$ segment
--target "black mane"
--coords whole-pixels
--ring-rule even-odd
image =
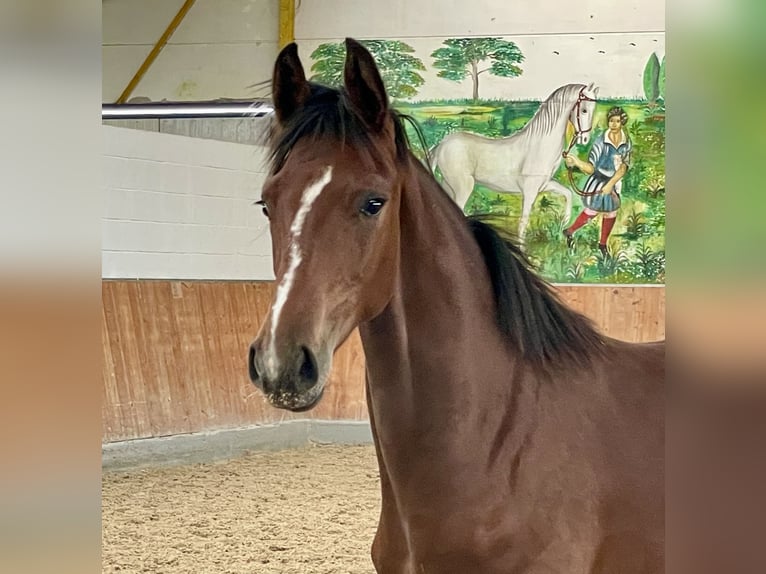
[[[515,341],[524,357],[538,364],[567,358],[576,362],[586,363],[589,357],[597,356],[604,348],[605,340],[587,317],[571,309],[560,301],[550,284],[537,275],[522,250],[512,238],[491,224],[492,215],[475,215],[465,218],[483,254],[490,276],[498,308],[497,320],[502,331]]]
[[[519,246],[510,236],[491,223],[492,216],[476,215],[464,218],[482,252],[489,272],[498,310],[497,319],[500,328],[518,347],[523,356],[534,363],[541,364],[566,358],[583,363],[603,349],[605,340],[587,318],[569,308],[560,301],[549,284],[537,275]],[[288,123],[270,134],[270,158],[272,171],[279,171],[293,146],[304,138],[317,139],[329,137],[336,139],[343,145],[348,143],[360,149],[373,144],[368,129],[362,120],[349,105],[344,91],[309,82],[311,94],[307,103],[295,113]],[[413,119],[395,111],[390,111],[394,126],[397,157],[404,163],[412,152],[403,123],[404,118],[410,120],[426,151],[422,133]],[[447,194],[430,172],[420,164],[430,179],[442,193]]]

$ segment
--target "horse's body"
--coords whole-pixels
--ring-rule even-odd
[[[306,83],[294,45],[283,50],[275,69],[275,105],[279,122],[274,145],[275,169],[263,192],[271,221],[278,289],[274,307],[250,351],[250,375],[275,406],[296,410],[309,409],[320,400],[333,352],[357,325],[360,329],[366,358],[368,407],[380,470],[382,497],[380,522],[371,553],[379,574],[514,573],[534,574],[659,573],[664,571],[664,343],[629,344],[600,336],[585,319],[559,303],[541,280],[528,270],[520,250],[483,222],[467,218],[407,148],[399,118],[389,112],[373,60],[359,44],[347,40],[346,90],[342,94]]]
[[[561,162],[567,125],[571,122],[575,126],[577,142],[585,145],[589,139],[598,88],[581,84],[568,84],[557,89],[544,101],[527,124],[518,132],[503,138],[493,138],[462,131],[447,135],[432,151],[432,164],[440,170],[444,184],[460,208],[464,208],[477,183],[500,193],[521,193],[522,206],[518,235],[523,241],[533,205],[538,195],[546,191],[559,194],[565,198],[564,220],[571,216],[572,191],[553,178]]]
[[[381,471],[383,510],[375,550],[379,572],[403,573],[438,572],[523,573],[662,572],[663,566],[663,345],[632,345],[616,341],[605,341],[605,358],[594,359],[590,367],[562,366],[547,375],[527,364],[499,330],[491,328],[497,311],[483,255],[458,212],[427,174],[421,173],[405,186],[401,215],[402,248],[398,288],[385,312],[360,328],[367,362],[368,403]],[[437,258],[428,247],[439,244]]]

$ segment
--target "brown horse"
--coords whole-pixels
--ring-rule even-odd
[[[659,573],[664,565],[664,343],[630,344],[601,336],[585,318],[561,304],[549,286],[531,271],[519,247],[480,218],[467,218],[410,150],[401,115],[392,109],[373,58],[360,44],[348,38],[343,89],[337,90],[307,82],[295,44],[284,47],[275,64],[272,89],[276,120],[271,142],[272,170],[264,186],[261,204],[270,222],[277,290],[271,310],[249,352],[249,375],[275,407],[298,411],[309,409],[320,401],[335,350],[358,325],[366,358],[368,408],[380,470],[382,505],[379,526],[371,550],[378,573],[506,573]]]

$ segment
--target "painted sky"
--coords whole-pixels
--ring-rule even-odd
[[[661,60],[665,53],[665,33],[620,34],[585,34],[508,36],[503,39],[514,41],[524,54],[525,60],[521,65],[524,74],[516,78],[499,78],[486,73],[480,75],[479,98],[515,100],[543,99],[560,86],[567,83],[584,83],[595,82],[600,88],[599,97],[604,98],[616,97],[643,98],[643,73],[648,57],[655,51]],[[472,82],[469,78],[460,83],[437,77],[430,54],[442,44],[444,38],[408,38],[402,39],[416,50],[415,55],[423,61],[428,70],[420,73],[426,81],[413,101],[445,98],[470,98]],[[338,41],[330,39],[300,43],[300,53],[308,72],[311,63],[309,55],[320,43]]]

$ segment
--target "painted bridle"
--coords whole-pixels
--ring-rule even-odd
[[[590,132],[593,128],[593,124],[591,119],[591,126],[586,130],[582,129],[580,122],[580,109],[582,102],[587,101],[597,102],[597,100],[584,94],[585,85],[579,92],[577,101],[574,106],[576,119],[575,132],[567,148],[562,155],[565,159],[580,135]],[[590,192],[586,192],[578,188],[574,180],[573,173],[573,167],[567,166],[568,177],[572,188],[579,196],[588,196],[595,195],[598,191]]]

